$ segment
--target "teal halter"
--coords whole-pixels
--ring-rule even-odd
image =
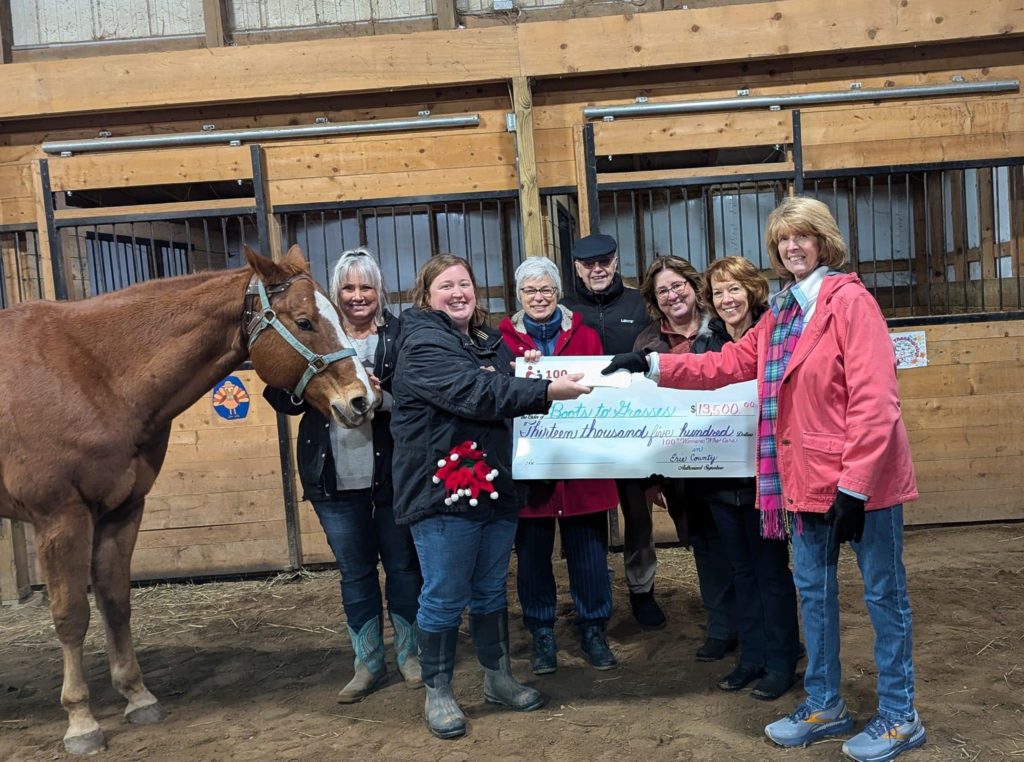
[[[340,360],[355,357],[357,353],[353,348],[345,347],[338,351],[325,355],[320,355],[313,352],[296,339],[278,318],[270,303],[269,295],[283,293],[297,280],[310,277],[305,275],[297,275],[280,284],[270,286],[269,291],[262,281],[255,276],[251,279],[246,291],[247,303],[250,296],[259,296],[261,308],[261,312],[245,311],[252,316],[243,322],[248,336],[247,342],[250,352],[257,339],[266,328],[273,327],[283,339],[307,361],[307,367],[303,375],[291,393],[296,400],[302,399],[305,388],[314,376],[324,371],[332,364]]]

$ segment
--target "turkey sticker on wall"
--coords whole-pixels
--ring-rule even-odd
[[[926,335],[923,330],[890,334],[896,356],[898,369],[924,367],[928,365]]]
[[[228,420],[240,420],[245,418],[249,410],[250,397],[241,379],[233,375],[227,377],[212,389],[212,402],[215,412],[221,417]]]

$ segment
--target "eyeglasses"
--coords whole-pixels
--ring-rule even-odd
[[[555,296],[556,292],[555,288],[549,287],[536,288],[528,287],[520,289],[521,295],[527,299],[531,299],[536,296],[539,295],[545,298],[549,299]]]
[[[684,280],[673,284],[669,287],[663,287],[656,290],[655,295],[658,301],[666,301],[671,293],[681,297],[690,287],[689,282]]]
[[[602,269],[606,269],[610,267],[615,259],[615,255],[583,260],[576,260],[587,270],[591,270],[599,265]]]

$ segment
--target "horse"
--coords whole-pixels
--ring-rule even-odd
[[[0,516],[32,523],[56,632],[63,649],[64,670],[61,702],[69,718],[63,746],[71,754],[88,755],[106,748],[103,732],[92,714],[82,660],[90,613],[88,591],[90,583],[104,623],[112,684],[128,702],[123,715],[131,723],[144,724],[163,720],[167,713],[144,684],[130,631],[130,564],[146,497],[160,471],[168,444],[172,421],[248,358],[264,383],[290,390],[342,426],[355,427],[371,416],[380,396],[344,335],[336,308],[313,278],[301,249],[294,245],[279,263],[244,248],[248,267],[145,282],[108,294],[73,302],[34,301],[0,311]]]

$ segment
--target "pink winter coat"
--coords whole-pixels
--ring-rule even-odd
[[[522,518],[539,518],[573,516],[610,510],[618,505],[618,496],[614,480],[608,479],[551,480],[528,481],[529,489],[527,503],[520,513]],[[586,356],[604,354],[599,336],[595,330],[583,324],[581,316],[560,305],[562,313],[562,330],[556,341],[554,355]],[[527,350],[539,348],[527,333],[523,320],[523,311],[504,319],[499,326],[505,343],[517,357],[523,356]]]
[[[814,313],[801,336],[788,365],[779,394],[776,436],[784,503],[789,511],[825,512],[832,503],[838,487],[868,496],[867,510],[882,508],[916,499],[918,494],[907,434],[901,416],[894,351],[881,310],[855,274],[827,276],[822,283]],[[659,354],[660,385],[673,388],[710,389],[756,378],[760,399],[768,345],[777,316],[771,311],[737,343],[727,344],[719,354]]]

